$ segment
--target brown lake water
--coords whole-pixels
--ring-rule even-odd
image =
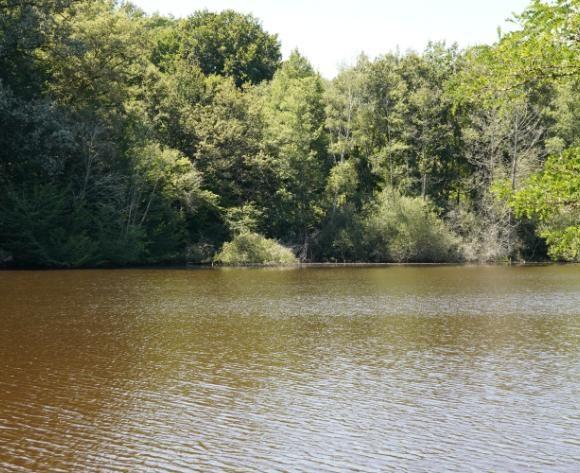
[[[580,472],[580,265],[505,267],[377,267],[189,270],[159,269],[0,272],[0,472],[193,471],[535,471]]]

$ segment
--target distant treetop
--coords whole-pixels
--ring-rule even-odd
[[[197,12],[182,22],[179,34],[180,38],[180,47],[182,57],[198,65],[205,74],[216,74],[228,76],[233,78],[237,86],[247,83],[256,84],[262,81],[271,79],[281,60],[280,44],[277,35],[267,33],[255,17],[238,13],[232,10],[226,10],[219,13],[210,12],[206,10]]]

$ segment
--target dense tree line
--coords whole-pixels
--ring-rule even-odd
[[[200,11],[185,20],[146,14],[130,4],[107,0],[0,0],[0,260],[11,264],[71,267],[181,261],[265,262],[292,261],[292,253],[302,261],[501,261],[527,259],[580,260],[580,8],[578,0],[535,1],[515,19],[516,28],[492,45],[463,50],[440,43],[430,44],[422,53],[386,54],[373,60],[364,56],[330,81],[324,80],[298,51],[282,62],[278,38],[264,31],[256,18],[231,11],[219,13]]]

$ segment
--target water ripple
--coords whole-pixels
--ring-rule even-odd
[[[543,471],[574,472],[580,469],[580,267],[522,268],[390,268],[271,271],[113,271],[0,273],[0,472],[295,471]]]

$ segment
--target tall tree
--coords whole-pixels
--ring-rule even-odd
[[[200,67],[205,74],[217,74],[232,77],[238,86],[247,83],[255,84],[265,80],[271,79],[281,60],[280,47],[277,37],[264,31],[258,20],[251,15],[244,15],[231,10],[226,10],[220,13],[215,13],[207,11],[199,11],[181,23],[180,35],[180,52],[182,56],[192,63]]]
[[[512,204],[518,213],[538,220],[538,231],[541,236],[546,239],[549,249],[549,255],[555,260],[580,261],[580,148],[576,147],[569,149],[560,155],[551,156],[547,161],[544,169],[531,177],[523,188],[515,194]]]
[[[322,216],[321,199],[329,163],[326,154],[326,137],[324,133],[324,120],[323,87],[321,79],[304,57],[295,50],[274,77],[266,93],[264,108],[264,115],[267,126],[265,132],[269,153],[275,157],[275,164],[280,186],[277,192],[277,207],[273,216],[275,232],[301,244],[301,258],[307,258],[310,238]]]

